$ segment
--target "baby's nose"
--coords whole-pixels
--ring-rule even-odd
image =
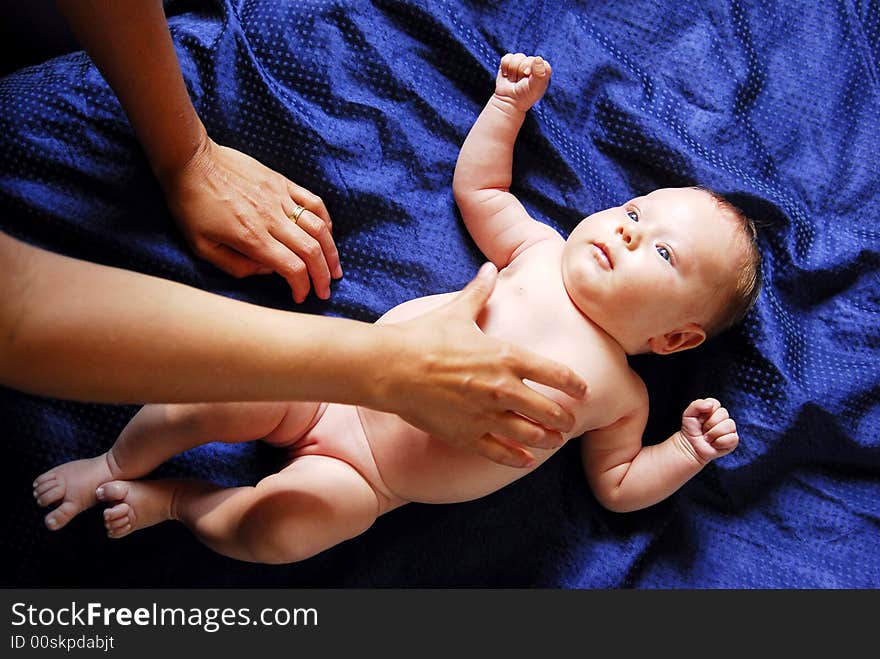
[[[638,232],[631,226],[620,225],[617,229],[616,232],[621,238],[625,245],[629,248],[633,249],[638,246]]]

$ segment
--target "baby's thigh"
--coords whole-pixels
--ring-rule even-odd
[[[170,431],[200,436],[207,441],[213,441],[234,443],[261,438],[273,431],[285,417],[287,402],[210,402],[208,403],[192,403],[151,405],[143,406],[134,419],[142,421],[153,427],[160,426]]]
[[[319,403],[291,402],[281,401],[249,402],[220,402],[145,406],[137,416],[156,418],[158,424],[163,424],[169,429],[176,429],[188,434],[201,437],[208,441],[235,443],[261,439],[279,447],[294,444],[314,423],[323,409]]]
[[[276,406],[265,410],[265,416],[276,419],[271,430],[264,433],[260,436],[264,441],[274,446],[289,447],[293,445],[303,437],[320,419],[327,407],[326,403],[304,402],[284,402],[282,403],[257,403],[256,405]]]
[[[275,551],[285,552],[299,560],[317,553],[363,532],[373,524],[378,515],[379,501],[376,492],[357,470],[344,461],[321,455],[305,455],[296,458],[283,470],[260,481],[256,488],[260,504],[251,509],[243,524],[261,529],[264,542],[272,546]]]

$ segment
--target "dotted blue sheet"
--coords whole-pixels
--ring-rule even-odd
[[[586,487],[574,442],[531,475],[484,500],[449,506],[409,505],[382,518],[366,534],[295,566],[258,566],[226,559],[201,546],[181,525],[166,524],[119,541],[106,540],[97,508],[55,535],[46,531],[29,492],[34,476],[62,461],[105,451],[137,407],[63,402],[1,390],[4,586],[511,586],[577,588],[872,588],[880,586],[880,415],[878,396],[880,198],[878,64],[880,10],[876,2],[671,2],[444,2],[227,0],[191,3],[169,22],[196,109],[215,140],[248,153],[325,198],[346,274],[326,303],[311,298],[297,310],[369,320],[408,298],[462,287],[483,260],[465,232],[450,187],[459,145],[491,93],[498,60],[507,51],[541,54],[554,64],[552,87],[524,124],[515,154],[513,190],[533,214],[566,234],[583,216],[657,187],[702,184],[726,193],[759,221],[767,284],[756,308],[741,327],[688,354],[633,360],[651,390],[650,438],[666,437],[692,397],[720,397],[737,421],[742,440],[736,452],[712,464],[671,498],[647,510],[621,516],[601,509]],[[233,279],[191,255],[179,235],[118,102],[88,58],[79,51],[0,79],[0,229],[63,254],[166,277],[221,294],[283,309],[295,309],[281,278]],[[226,484],[252,483],[277,467],[279,456],[264,446],[208,445],[166,464],[157,475],[205,477]]]

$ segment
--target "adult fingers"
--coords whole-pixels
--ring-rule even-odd
[[[536,391],[524,383],[515,380],[511,382],[503,382],[494,384],[491,394],[498,402],[499,409],[508,410],[538,423],[547,428],[563,431],[569,431],[573,427],[575,420],[574,416],[561,405],[550,398]],[[516,439],[521,439],[531,445],[538,445],[534,444],[517,435]]]
[[[531,466],[535,461],[534,455],[520,445],[500,437],[496,437],[490,434],[486,434],[474,443],[473,448],[476,452],[499,464],[517,468],[523,468]]]
[[[237,278],[241,278],[257,274],[264,274],[272,271],[260,263],[223,244],[209,244],[201,243],[193,249],[202,258],[210,262],[225,272]]]
[[[288,180],[288,192],[292,200],[313,213],[326,223],[329,229],[332,231],[332,220],[322,199],[310,191]]]
[[[492,434],[498,437],[503,437],[507,439],[529,447],[547,449],[554,449],[560,447],[564,442],[562,435],[558,432],[549,430],[519,415],[509,412],[500,416],[492,429]]]
[[[286,280],[291,289],[295,303],[302,303],[307,296],[310,289],[309,274],[306,264],[286,245],[275,240],[262,249],[265,259],[265,263]]]
[[[305,264],[307,274],[314,286],[315,291],[319,298],[326,299],[330,297],[330,269],[320,242],[306,231],[304,227],[287,220],[274,227],[270,231],[271,235],[282,245],[298,257],[301,262]],[[312,216],[318,224],[324,224],[318,217]],[[299,219],[301,220],[310,211],[304,211]]]
[[[333,278],[342,278],[342,270],[338,250],[327,222],[309,210],[302,211],[294,224],[318,242],[328,269]],[[292,215],[296,209],[292,205],[283,204],[284,212],[292,222]]]
[[[235,250],[252,260],[260,263],[263,267],[259,272],[265,272],[265,268],[269,268],[283,277],[289,283],[295,302],[300,303],[304,301],[310,288],[308,267],[298,254],[285,244],[277,240],[272,232],[257,236],[245,236],[230,245]],[[293,225],[289,218],[282,221],[276,226]]]
[[[474,321],[482,310],[494,290],[497,277],[497,268],[491,263],[485,263],[479,270],[475,277],[463,288],[453,300],[446,305],[446,311],[452,315]]]
[[[511,344],[507,344],[504,359],[509,369],[516,373],[518,377],[525,379],[557,389],[574,398],[583,399],[588,393],[588,385],[581,377],[568,367],[560,363],[520,348]]]

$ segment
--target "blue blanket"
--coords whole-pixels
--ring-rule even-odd
[[[385,516],[365,534],[298,565],[266,566],[234,562],[205,549],[181,525],[165,524],[116,542],[105,539],[99,509],[90,510],[59,533],[47,532],[29,491],[33,477],[57,463],[105,451],[137,408],[65,402],[0,390],[3,454],[4,586],[166,586],[690,588],[863,588],[880,586],[880,409],[878,402],[880,195],[879,11],[876,2],[640,1],[453,2],[220,0],[193,4],[169,21],[191,96],[213,139],[250,154],[323,197],[332,215],[346,275],[326,303],[311,298],[298,310],[370,320],[408,298],[460,288],[483,260],[465,231],[452,198],[451,181],[460,144],[491,93],[498,60],[507,51],[541,54],[554,64],[551,89],[530,114],[517,143],[513,189],[533,215],[566,233],[585,215],[656,187],[703,184],[722,191],[759,221],[767,285],[744,325],[688,354],[633,359],[652,393],[651,441],[669,435],[690,399],[712,394],[723,401],[737,421],[742,439],[738,451],[712,464],[665,502],[643,511],[617,515],[600,508],[586,486],[574,441],[530,476],[484,499],[453,506],[410,505]],[[221,294],[281,309],[295,308],[279,276],[236,280],[194,257],[182,242],[118,101],[85,54],[77,51],[0,79],[0,228],[32,243],[73,256],[165,277]],[[279,456],[266,446],[207,445],[165,464],[156,475],[204,477],[228,485],[252,483],[278,467]]]

